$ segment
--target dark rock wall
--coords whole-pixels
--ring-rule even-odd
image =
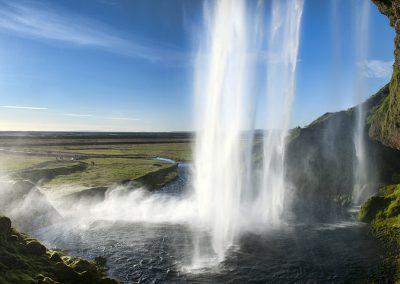
[[[354,131],[356,115],[355,107],[348,110],[335,113],[328,113],[319,118],[305,128],[295,130],[298,134],[287,144],[286,161],[287,177],[293,187],[293,201],[292,206],[295,216],[320,219],[335,218],[345,207],[350,206],[354,181],[354,171],[356,163],[354,140]],[[368,168],[370,187],[373,192],[381,184],[390,183],[392,179],[396,177],[395,173],[400,172],[400,151],[395,150],[369,138],[367,131],[369,124],[367,124],[365,134],[365,144],[368,162]],[[367,112],[373,109],[389,96],[389,87],[387,85],[362,105]]]
[[[391,27],[394,27],[396,32],[394,52],[395,62],[393,68],[393,73],[390,85],[390,93],[381,104],[372,111],[370,119],[371,125],[369,132],[370,137],[381,142],[386,145],[400,150],[400,71],[400,0],[372,0],[377,6],[379,10],[389,18]]]

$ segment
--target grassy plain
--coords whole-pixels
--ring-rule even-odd
[[[68,187],[106,187],[123,181],[139,179],[144,176],[165,169],[173,168],[171,162],[154,159],[158,157],[171,159],[177,162],[191,160],[191,139],[176,138],[173,134],[169,140],[168,135],[147,135],[145,139],[130,134],[126,136],[119,134],[118,139],[113,137],[111,141],[107,134],[90,135],[86,137],[81,133],[78,138],[72,134],[55,137],[51,134],[30,135],[26,137],[20,135],[14,138],[8,136],[5,138],[0,135],[0,147],[3,149],[0,154],[0,172],[17,176],[19,172],[34,171],[39,174],[53,172],[58,174],[50,174],[51,178],[42,185],[46,188],[56,190],[59,186]],[[80,171],[56,170],[70,168],[78,162],[85,165]],[[166,182],[174,178],[176,174],[170,173],[165,175]]]

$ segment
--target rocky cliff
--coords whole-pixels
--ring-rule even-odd
[[[335,218],[344,209],[351,204],[354,184],[354,174],[356,159],[354,140],[354,132],[356,116],[356,108],[352,108],[345,111],[325,114],[304,128],[299,128],[295,130],[287,147],[286,160],[287,176],[293,187],[293,207],[295,216],[310,218],[327,219]],[[368,157],[369,189],[371,196],[379,186],[395,182],[400,172],[400,152],[368,137],[369,122],[367,120],[364,135],[365,149]],[[390,96],[390,87],[386,86],[365,102],[362,106],[369,115]]]
[[[393,67],[393,73],[389,88],[390,90],[389,95],[385,98],[383,102],[374,109],[371,114],[371,125],[369,131],[370,138],[380,141],[384,144],[397,149],[400,149],[400,0],[372,0],[378,7],[380,11],[388,17],[390,21],[390,25],[394,27],[396,32],[394,53],[395,59]]]

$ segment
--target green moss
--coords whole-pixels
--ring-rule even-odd
[[[395,281],[400,281],[400,184],[394,184],[392,185],[384,186],[377,195],[369,199],[362,207],[359,213],[359,220],[370,223],[373,232],[385,245],[390,253],[387,257],[387,261],[391,263],[396,269],[394,277]]]
[[[39,242],[24,235],[13,229],[8,233],[0,232],[0,283],[35,283],[39,280],[43,281],[44,278],[48,278],[46,283],[52,283],[56,281],[60,283],[102,283],[108,281],[108,283],[118,283],[118,282],[105,277],[104,271],[91,262],[77,258],[64,255],[65,261],[58,258],[53,258],[54,251],[45,249],[45,251],[40,253],[31,253],[27,248],[29,243],[36,243],[41,246]]]
[[[381,104],[373,109],[370,116],[368,120],[371,125],[371,135],[383,142],[385,144],[390,145],[394,143],[392,140],[395,135],[395,132],[398,128],[399,123],[400,107],[400,93],[398,77],[399,77],[399,72],[398,68],[394,68],[392,79],[390,85],[390,89],[389,95],[385,98]]]
[[[376,108],[375,108],[370,117],[369,121],[371,125],[370,130],[370,136],[388,146],[398,149],[400,149],[400,88],[399,81],[400,51],[399,47],[400,39],[400,32],[398,24],[399,16],[399,10],[400,0],[372,0],[377,6],[380,11],[389,18],[391,26],[395,28],[396,34],[394,42],[395,49],[394,53],[395,61],[393,69],[393,74],[390,83],[390,89],[389,94],[381,104]]]

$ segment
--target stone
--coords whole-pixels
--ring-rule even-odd
[[[97,265],[101,267],[107,266],[106,265],[107,261],[106,258],[105,258],[101,256],[96,256],[98,257],[95,257],[94,261],[96,264]]]
[[[50,257],[50,260],[56,262],[62,262],[62,260],[60,256],[57,252],[53,252]]]
[[[0,218],[0,235],[8,235],[11,231],[11,221],[8,217],[2,216]]]
[[[61,283],[66,283],[64,282],[71,283],[79,283],[79,274],[75,272],[72,268],[65,264],[61,262],[57,262],[59,263],[56,263],[56,267],[55,272],[54,272],[57,278]]]
[[[46,247],[42,245],[42,244],[37,241],[33,240],[34,241],[29,241],[26,245],[26,249],[27,253],[34,255],[41,256],[39,255],[44,255],[46,252]]]
[[[16,242],[20,240],[19,236],[15,235],[12,235],[8,236],[7,240],[11,242]]]
[[[36,278],[37,282],[35,283],[40,284],[57,284],[60,283],[56,281],[49,277],[45,276],[41,274],[39,274]]]

